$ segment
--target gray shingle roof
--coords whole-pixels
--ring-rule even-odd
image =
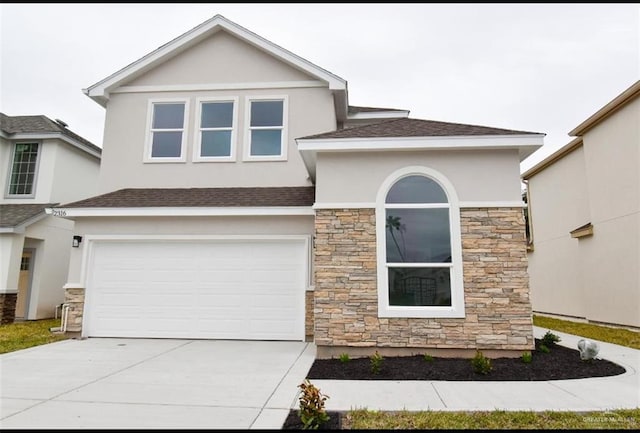
[[[0,205],[0,227],[4,228],[9,227],[15,227],[44,212],[45,208],[54,206],[58,203],[46,203],[44,204],[4,204]]]
[[[102,149],[58,123],[43,115],[13,116],[8,116],[4,113],[0,113],[0,129],[6,134],[10,136],[14,134],[21,133],[43,134],[50,133],[60,133],[69,137],[77,141],[92,150],[101,153]]]
[[[231,187],[229,188],[163,188],[123,189],[61,206],[67,208],[104,207],[109,208],[124,207],[262,207],[313,206],[315,199],[315,187]]]
[[[298,138],[299,139],[373,138],[431,137],[436,136],[471,136],[494,135],[538,135],[541,133],[503,129],[473,125],[443,122],[428,120],[405,118],[395,119],[362,126],[344,129]]]

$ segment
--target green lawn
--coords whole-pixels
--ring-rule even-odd
[[[452,412],[427,411],[421,412],[388,412],[357,410],[347,413],[343,418],[343,428],[356,429],[410,429],[414,430],[441,429],[576,429],[584,430],[601,429],[640,429],[640,408],[630,410],[617,410],[602,412],[534,412],[530,411]]]
[[[65,336],[51,333],[49,329],[60,326],[60,319],[44,319],[46,320],[26,321],[0,326],[0,354],[5,353],[62,340],[66,338]]]
[[[534,315],[533,320],[534,325],[541,327],[597,340],[611,343],[633,348],[640,349],[640,333],[626,329],[609,327],[586,323],[581,323]]]

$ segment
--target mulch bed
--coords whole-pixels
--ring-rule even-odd
[[[317,379],[360,380],[435,380],[458,381],[539,381],[611,376],[622,374],[627,370],[617,364],[603,359],[596,359],[589,361],[581,361],[578,350],[556,345],[551,346],[549,353],[538,351],[540,340],[536,339],[536,350],[532,352],[532,362],[528,364],[524,363],[521,358],[499,358],[491,360],[492,370],[486,375],[475,373],[472,367],[470,359],[434,357],[432,361],[426,361],[422,355],[402,357],[384,357],[379,374],[372,374],[369,358],[352,359],[347,362],[342,362],[338,359],[319,359],[315,360],[307,376],[310,380]]]
[[[316,359],[306,377],[313,383],[314,379],[356,380],[435,380],[458,381],[541,381],[613,376],[625,373],[625,368],[612,362],[601,359],[582,361],[577,350],[557,345],[551,345],[549,354],[539,351],[540,340],[535,339],[536,350],[532,352],[532,362],[527,364],[520,358],[503,358],[491,359],[492,370],[486,375],[475,373],[469,359],[433,357],[431,361],[426,361],[424,356],[384,357],[379,374],[372,374],[369,358],[352,359],[346,363],[336,359]],[[330,421],[319,429],[332,430],[341,429],[341,412],[328,412]],[[296,410],[291,410],[282,429],[301,429],[302,427]]]

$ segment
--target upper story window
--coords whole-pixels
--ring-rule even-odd
[[[34,190],[37,167],[39,148],[39,143],[15,143],[11,165],[10,174],[8,185],[8,196],[30,196],[34,195]]]
[[[153,161],[168,162],[180,162],[185,161],[185,150],[186,136],[185,125],[188,111],[186,101],[182,100],[150,100],[149,117],[149,126],[147,141],[147,147],[145,157],[145,161],[149,162]]]
[[[379,317],[464,317],[464,309],[459,211],[452,186],[438,173],[423,167],[414,167],[397,172],[388,179],[379,193],[377,207],[378,271]]]
[[[247,102],[248,120],[248,124],[247,139],[245,149],[245,159],[250,160],[286,160],[287,146],[286,131],[287,105],[287,101],[285,97],[266,97],[264,98],[249,98]]]
[[[237,122],[237,98],[225,99],[216,99],[208,98],[206,99],[198,99],[197,128],[198,134],[194,151],[194,161],[230,161],[235,160],[235,147],[236,138],[235,125]]]

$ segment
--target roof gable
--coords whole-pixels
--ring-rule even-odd
[[[269,54],[242,40],[222,29],[187,50],[181,51],[169,60],[160,64],[154,68],[126,83],[117,91],[121,91],[140,86],[172,86],[181,85],[245,83],[272,82],[290,82],[311,81],[323,85],[311,75],[287,64],[278,58]]]
[[[111,75],[82,91],[104,107],[109,97],[109,92],[126,82],[131,81],[184,51],[196,45],[217,32],[222,30],[277,58],[287,64],[326,83],[331,90],[346,92],[346,81],[335,75],[246,29],[220,15],[217,15],[208,20]]]

